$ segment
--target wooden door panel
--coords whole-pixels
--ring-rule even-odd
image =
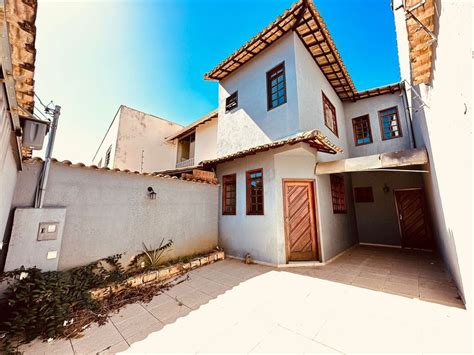
[[[434,245],[430,227],[426,210],[424,194],[422,189],[413,189],[411,190],[403,190],[395,191],[395,195],[402,239],[402,246],[410,248],[432,249]]]
[[[285,222],[286,235],[287,239],[287,244],[288,260],[315,260],[317,257],[316,234],[315,222],[313,185],[311,181],[284,181]]]

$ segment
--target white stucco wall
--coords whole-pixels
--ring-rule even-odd
[[[401,239],[395,200],[394,193],[394,189],[419,188],[423,188],[423,179],[420,173],[388,172],[380,171],[378,172],[363,172],[351,174],[353,188],[360,187],[372,187],[374,202],[370,203],[355,203],[359,241],[363,243],[368,243],[397,246],[401,246]],[[391,189],[387,192],[383,191],[385,184]]]
[[[126,259],[142,251],[142,243],[152,247],[157,247],[162,238],[174,240],[173,250],[167,255],[172,258],[210,250],[217,245],[217,231],[218,187],[214,185],[119,172],[108,171],[69,166],[61,163],[52,163],[45,199],[45,207],[66,207],[67,213],[58,265],[60,270],[81,265],[118,253],[126,252]],[[40,163],[27,163],[24,170],[19,175],[13,203],[13,207],[32,207],[34,200],[35,183],[39,172]],[[150,185],[157,194],[156,200],[149,199],[147,189]]]
[[[5,234],[7,222],[8,222],[10,213],[10,208],[17,180],[17,163],[15,160],[13,149],[17,149],[13,147],[15,141],[13,137],[12,126],[9,115],[7,111],[7,100],[3,85],[0,85],[0,239],[5,240],[9,237]],[[3,242],[0,246],[0,250],[3,248]]]
[[[225,163],[218,166],[217,171],[218,178],[222,181],[222,176],[235,173],[237,177],[237,215],[222,215],[221,194],[219,213],[219,242],[224,248],[228,254],[239,257],[244,257],[247,252],[256,260],[266,262],[277,265],[286,263],[285,238],[282,179],[306,179],[315,181],[315,204],[319,227],[317,231],[320,257],[321,261],[326,261],[351,246],[357,242],[357,232],[351,194],[350,179],[346,179],[346,195],[348,207],[348,214],[333,215],[329,178],[314,176],[314,167],[316,162],[324,153],[317,152],[306,144],[301,143],[291,147],[285,147]],[[247,170],[263,168],[264,184],[264,216],[246,215],[246,195],[245,174]]]
[[[111,147],[110,161],[108,167],[111,168],[115,168],[114,163],[115,154],[117,142],[118,133],[120,121],[120,117],[123,106],[120,106],[115,115],[105,135],[100,143],[94,156],[92,160],[92,164],[102,167],[105,167],[105,158],[107,150]]]
[[[397,93],[381,95],[370,98],[359,100],[355,102],[348,102],[344,103],[346,132],[347,132],[348,152],[350,157],[356,157],[376,154],[384,152],[390,152],[414,148],[412,136],[412,130],[403,101],[403,97],[401,92],[395,92]],[[386,140],[382,140],[382,131],[380,126],[379,111],[392,107],[397,107],[398,111],[402,134],[402,137]],[[369,114],[373,143],[356,146],[354,141],[352,119]]]
[[[280,243],[278,239],[277,226],[275,222],[276,210],[275,192],[276,188],[273,154],[269,152],[254,156],[250,156],[246,159],[239,159],[217,166],[217,178],[222,182],[222,176],[230,174],[236,174],[236,215],[222,215],[222,193],[219,194],[219,243],[230,256],[243,257],[249,252],[255,260],[277,264],[278,258],[278,247]],[[263,168],[264,194],[264,215],[246,215],[246,171]]]
[[[327,155],[320,157],[320,161],[326,161],[338,159],[343,159],[348,157],[347,152],[346,128],[344,122],[345,113],[343,104],[330,84],[314,60],[297,35],[295,33],[295,47],[297,86],[298,109],[297,113],[299,118],[299,132],[315,129],[320,130],[323,134],[327,136],[331,142],[344,149],[344,153],[336,156]],[[323,92],[334,106],[336,110],[336,114],[338,130],[338,137],[325,125],[324,120],[322,97]]]
[[[429,156],[431,174],[425,176],[425,185],[435,223],[435,229],[439,249],[458,287],[463,294],[468,307],[472,307],[472,125],[472,69],[473,63],[472,52],[472,1],[436,1],[439,17],[436,31],[437,41],[434,45],[432,86],[420,84],[416,89],[421,99],[411,94],[412,115],[416,144],[427,148]],[[397,39],[402,78],[410,82],[409,61],[405,21],[402,9],[395,11]]]
[[[217,157],[217,138],[218,120],[219,119],[215,118],[197,127],[195,137],[195,155],[194,160],[196,164],[204,160],[213,159]]]
[[[298,132],[298,109],[297,98],[294,48],[295,42],[295,37],[294,33],[290,33],[260,54],[254,59],[244,65],[240,69],[219,82],[219,113],[217,151],[218,156],[224,155],[292,135]],[[266,73],[282,62],[285,62],[287,103],[268,111],[267,102]],[[238,107],[229,113],[225,113],[225,99],[238,89]]]
[[[127,107],[122,107],[121,112],[116,151],[115,152],[114,167],[121,169],[128,169],[133,171],[146,172],[155,172],[174,168],[176,160],[176,145],[166,142],[166,138],[183,128],[181,125],[168,121],[164,119],[131,109]]]

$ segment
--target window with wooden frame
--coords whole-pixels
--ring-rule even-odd
[[[354,198],[356,203],[370,203],[374,202],[374,200],[373,191],[371,186],[367,187],[355,187],[354,190]]]
[[[285,70],[284,63],[279,64],[279,65],[267,72],[266,76],[267,82],[267,109],[270,110],[279,106],[287,102],[286,93],[286,85]]]
[[[369,115],[366,115],[358,117],[352,119],[353,130],[354,138],[355,145],[358,146],[372,143],[373,142]]]
[[[347,213],[346,203],[345,200],[345,196],[344,177],[341,175],[337,175],[331,174],[330,177],[331,193],[332,197],[333,209],[333,213]]]
[[[238,107],[238,91],[236,91],[228,97],[226,99],[225,108],[225,112],[227,113]]]
[[[246,171],[246,199],[247,215],[264,215],[264,199],[263,176],[263,170],[261,169]]]
[[[333,104],[332,104],[324,93],[322,93],[322,101],[323,105],[324,121],[326,126],[338,137],[338,128],[337,123],[336,110]]]
[[[398,111],[398,107],[393,107],[380,111],[379,112],[380,127],[382,134],[382,139],[387,140],[402,137],[402,133],[401,128]]]
[[[222,215],[236,215],[236,174],[229,175],[223,176],[222,181]]]

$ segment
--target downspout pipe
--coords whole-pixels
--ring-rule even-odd
[[[407,95],[405,81],[402,81],[400,85],[403,98],[402,100],[406,116],[408,120],[409,135],[410,139],[411,146],[412,148],[416,148],[416,142],[413,129],[413,124],[412,117],[410,109],[410,104],[409,106]]]

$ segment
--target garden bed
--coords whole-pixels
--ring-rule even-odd
[[[223,251],[215,251],[217,252],[212,252],[207,255],[195,258],[187,262],[182,262],[169,266],[160,269],[155,271],[151,271],[141,274],[135,275],[119,282],[114,283],[105,287],[97,288],[89,291],[92,299],[100,300],[112,294],[123,290],[128,287],[148,286],[154,283],[159,283],[184,273],[190,270],[225,259],[225,255]]]

